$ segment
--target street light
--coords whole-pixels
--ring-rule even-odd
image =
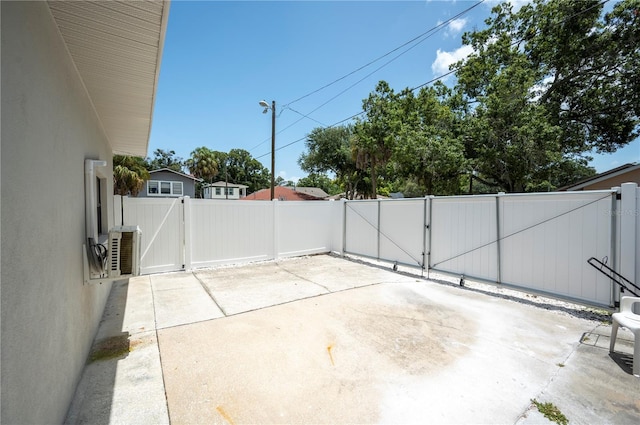
[[[276,110],[276,102],[272,101],[271,107],[265,100],[261,100],[259,103],[260,106],[264,108],[263,112],[265,115],[270,108],[272,112],[272,125],[271,148],[271,174],[270,199],[273,200],[274,198],[274,194],[275,178],[274,174],[275,170],[275,132]]]

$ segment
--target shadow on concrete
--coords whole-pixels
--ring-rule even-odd
[[[619,366],[622,371],[629,375],[633,375],[632,367],[633,365],[633,356],[629,354],[625,353],[615,352],[611,352],[613,353],[609,353],[609,357]]]
[[[127,301],[128,281],[118,281],[113,283],[98,330],[87,359],[81,379],[76,389],[76,393],[67,413],[65,424],[96,424],[109,423],[113,402],[118,362],[129,355],[130,347],[130,332],[122,332],[124,318]]]

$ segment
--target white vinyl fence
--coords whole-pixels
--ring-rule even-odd
[[[629,182],[618,190],[421,198],[417,199],[326,202],[236,201],[218,200],[115,197],[116,224],[139,225],[142,231],[141,271],[145,274],[329,252],[347,253],[428,270],[438,271],[599,306],[614,306],[620,297],[619,288],[586,262],[591,256],[603,261],[637,285],[640,277],[640,188]]]
[[[329,252],[339,248],[340,235],[334,227],[340,220],[341,202],[283,202],[210,200],[185,198],[134,198],[115,196],[116,224],[138,225],[142,231],[141,252],[141,270],[143,274],[199,268]]]
[[[640,189],[634,184],[624,184],[622,190],[444,197],[431,197],[418,200],[403,200],[349,201],[345,203],[343,251],[347,253],[503,285],[514,288],[600,306],[613,306],[619,298],[619,288],[586,262],[591,256],[604,261],[637,285],[640,269],[637,259],[640,249]]]

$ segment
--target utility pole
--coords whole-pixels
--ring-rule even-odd
[[[272,201],[275,196],[274,192],[275,192],[275,139],[276,134],[275,130],[276,120],[276,103],[273,99],[271,108],[272,112],[272,120],[271,155],[271,188],[270,197]]]

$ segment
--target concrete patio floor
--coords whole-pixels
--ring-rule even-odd
[[[532,400],[552,403],[574,424],[613,423],[640,424],[640,379],[631,376],[632,333],[620,331],[615,354],[608,354],[610,324],[578,317],[565,309],[545,309],[467,287],[459,287],[327,255],[321,255],[244,266],[145,276],[114,283],[94,345],[65,422],[75,424],[140,424],[413,423],[551,423],[532,405]]]

